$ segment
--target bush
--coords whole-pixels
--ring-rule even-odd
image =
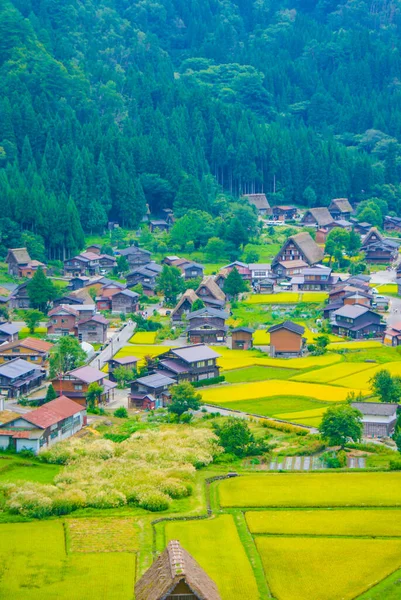
[[[401,470],[401,460],[391,460],[389,464],[389,467],[391,471],[396,471]]]
[[[158,512],[166,510],[169,508],[170,502],[169,496],[160,491],[154,490],[150,491],[147,491],[140,495],[139,503],[139,507],[152,512]]]
[[[109,433],[105,433],[103,437],[104,437],[104,439],[110,440],[116,443],[120,443],[126,440],[130,437],[130,434],[125,434]]]
[[[217,384],[222,382],[225,381],[225,377],[226,376],[222,375],[221,376],[215,377],[209,379],[192,382],[192,384],[195,388],[208,386]]]
[[[126,408],[124,407],[119,407],[113,413],[115,417],[120,418],[128,418],[128,412]]]
[[[309,430],[305,428],[298,427],[298,426],[271,420],[262,420],[262,426],[264,427],[281,431],[288,433],[293,433],[297,435],[304,436],[309,434]]]

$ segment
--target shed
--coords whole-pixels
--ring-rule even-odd
[[[287,321],[270,327],[268,331],[270,334],[270,355],[274,357],[277,356],[291,357],[296,356],[302,356],[305,343],[303,336],[305,328],[291,321]]]
[[[250,328],[246,327],[239,327],[232,330],[232,349],[248,350],[248,349],[252,348],[253,344],[253,340],[252,338],[254,330]]]
[[[352,403],[352,407],[358,410],[362,413],[362,421],[364,429],[363,436],[377,438],[388,437],[393,434],[397,417],[397,411],[400,405],[393,403],[356,402]]]

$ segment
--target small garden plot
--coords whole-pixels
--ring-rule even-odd
[[[267,381],[218,386],[209,388],[202,391],[203,401],[207,403],[219,405],[224,405],[241,400],[249,400],[281,395],[286,396],[296,395],[328,402],[340,402],[345,401],[349,389],[320,384],[297,382],[289,380],[273,380]]]
[[[343,363],[340,365],[335,365],[324,368],[303,373],[296,375],[291,379],[298,381],[305,381],[326,383],[335,382],[350,375],[374,368],[374,365],[370,363]]]
[[[320,408],[325,411],[328,405],[323,403],[298,396],[277,396],[270,398],[262,398],[232,402],[226,407],[235,410],[246,412],[253,414],[265,416],[282,418],[278,415],[284,412],[288,415],[284,420],[292,420],[291,415],[292,410],[298,417],[303,414],[303,408],[307,414],[313,409]]]
[[[228,515],[222,515],[210,520],[170,522],[165,525],[165,531],[166,543],[173,539],[178,539],[182,545],[199,563],[207,573],[217,584],[222,600],[259,600],[260,596],[251,566],[241,541],[232,516]]]
[[[150,345],[155,344],[157,335],[156,331],[146,331],[142,332],[137,332],[133,335],[129,341],[133,344],[148,344]]]
[[[370,473],[280,474],[252,475],[240,477],[224,481],[219,485],[218,489],[221,506],[228,507],[315,507],[370,506],[374,507],[387,506],[392,507],[401,506],[401,473],[391,472]]]
[[[366,509],[362,510],[354,509],[346,510],[323,509],[319,510],[282,510],[250,511],[246,513],[246,521],[252,534],[279,534],[351,536],[380,536],[401,537],[401,511],[389,509],[383,510],[378,509],[370,510]]]
[[[83,519],[70,519],[66,523],[68,533],[69,549],[72,552],[82,553],[117,552],[134,552],[138,550],[137,530],[134,520],[130,518],[117,518]]]
[[[262,560],[266,577],[273,595],[278,600],[352,600],[390,574],[401,565],[401,540],[339,539],[329,538],[257,537],[256,544]]]
[[[297,373],[297,371],[293,369],[277,368],[271,367],[254,366],[235,370],[231,370],[224,373],[225,379],[228,383],[248,382],[276,379],[288,379]]]

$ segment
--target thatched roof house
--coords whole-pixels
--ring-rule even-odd
[[[290,236],[286,241],[279,252],[274,259],[272,263],[273,266],[281,261],[303,261],[312,266],[320,262],[324,256],[324,252],[315,242],[308,232],[301,232],[293,236]]]
[[[334,220],[327,207],[320,207],[307,210],[301,222],[306,225],[315,225],[319,227],[324,227],[333,223]]]
[[[200,566],[187,551],[183,549],[178,541],[174,540],[169,542],[167,547],[140,579],[135,586],[135,600],[166,600],[176,596],[190,598],[194,600],[222,600],[215,584]]]
[[[243,197],[248,201],[250,205],[255,206],[258,214],[262,216],[265,215],[272,215],[272,210],[265,194],[263,193],[258,193],[256,194],[244,194]]]

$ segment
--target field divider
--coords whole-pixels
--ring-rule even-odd
[[[265,421],[271,421],[286,424],[292,425],[301,429],[308,431],[314,431],[316,428],[312,426],[309,426],[285,420],[275,418],[261,415],[238,410],[236,409],[232,409],[228,408],[229,404],[225,407],[226,406],[212,404],[208,403],[203,403],[203,405],[212,408],[220,408],[227,411],[247,415],[253,418],[263,419]],[[334,405],[334,403],[330,403],[330,405]]]

